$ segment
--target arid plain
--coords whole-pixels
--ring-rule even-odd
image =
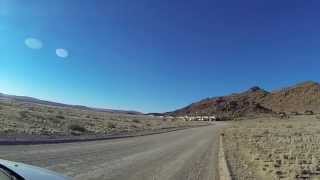
[[[320,179],[320,115],[295,115],[282,118],[272,117],[242,120],[232,122],[228,128],[224,129],[223,133],[224,137],[224,146],[229,167],[233,178],[236,179],[250,179],[265,180],[282,179],[286,180],[299,179]]]

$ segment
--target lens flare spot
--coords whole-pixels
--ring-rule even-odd
[[[69,52],[65,49],[61,48],[57,48],[59,49],[56,49],[56,55],[61,58],[67,58],[69,56]]]
[[[33,49],[41,49],[43,46],[43,44],[41,40],[34,38],[29,38],[25,39],[25,44],[28,48]]]

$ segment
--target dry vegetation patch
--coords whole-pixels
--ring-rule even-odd
[[[186,122],[182,120],[171,120],[160,117],[155,117],[144,115],[134,115],[117,113],[93,111],[89,110],[84,110],[73,108],[57,107],[27,103],[22,103],[11,101],[0,101],[0,137],[3,136],[29,135],[36,136],[42,135],[51,136],[67,136],[72,135],[76,136],[81,135],[107,135],[115,133],[134,132],[144,130],[150,130],[179,127],[192,126],[203,124],[207,124],[202,122]]]
[[[289,119],[264,118],[234,122],[232,126],[224,130],[225,138],[225,146],[227,157],[234,179],[255,179],[262,180],[281,179],[285,180],[300,179],[320,179],[320,121],[317,116],[311,115],[307,116],[293,116]]]

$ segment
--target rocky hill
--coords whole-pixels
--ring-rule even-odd
[[[230,116],[235,117],[252,115],[257,114],[271,113],[273,111],[263,106],[259,103],[270,93],[258,87],[252,87],[247,91],[237,94],[233,94],[228,96],[209,98],[200,101],[192,104],[186,107],[173,112],[172,111],[172,115],[178,116],[189,115],[210,115],[212,114],[220,116],[225,116],[223,117]]]
[[[168,114],[176,116],[191,115],[215,115],[223,117],[232,117],[251,116],[273,114],[280,112],[285,112],[289,113],[294,112],[298,112],[303,113],[308,110],[315,112],[320,112],[320,85],[317,83],[308,81],[300,84],[277,91],[269,92],[258,87],[253,87],[244,92],[227,96],[208,98],[192,104],[184,108],[168,113]]]
[[[289,112],[298,112],[302,113],[308,110],[313,110],[311,111],[320,113],[320,84],[316,83],[317,82],[308,81],[291,87],[285,88],[279,91],[275,91],[271,93],[265,98],[261,101],[261,104],[266,107],[278,112],[280,111]]]

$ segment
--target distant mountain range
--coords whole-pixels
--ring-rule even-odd
[[[320,84],[312,81],[308,81],[276,91],[269,92],[259,87],[253,87],[244,92],[220,97],[209,98],[193,103],[186,107],[165,114],[175,116],[194,115],[212,115],[232,117],[237,117],[255,115],[277,113],[281,112],[292,113],[303,113],[306,111],[312,111],[316,113],[320,113]]]
[[[99,108],[95,108],[79,105],[72,105],[54,102],[43,100],[31,97],[23,96],[8,95],[6,94],[0,93],[0,101],[13,101],[21,103],[28,103],[40,105],[50,106],[68,108],[74,108],[82,110],[87,110],[101,112],[117,113],[122,114],[140,115],[144,114],[143,113],[135,111],[118,110],[108,109]]]
[[[161,116],[166,115],[174,116],[197,115],[214,115],[224,117],[236,117],[272,114],[281,112],[292,113],[303,113],[306,111],[312,111],[316,113],[320,113],[320,84],[312,81],[307,81],[290,87],[284,88],[280,90],[269,92],[257,86],[253,87],[242,93],[236,93],[226,96],[207,98],[189,105],[183,108],[171,112],[163,113],[150,113],[145,115]],[[135,111],[118,110],[87,107],[88,106],[75,105],[71,105],[60,103],[42,100],[30,97],[9,95],[0,93],[0,101],[15,101],[21,103],[29,103],[41,105],[60,107],[103,112],[137,115],[142,115],[143,113]]]

